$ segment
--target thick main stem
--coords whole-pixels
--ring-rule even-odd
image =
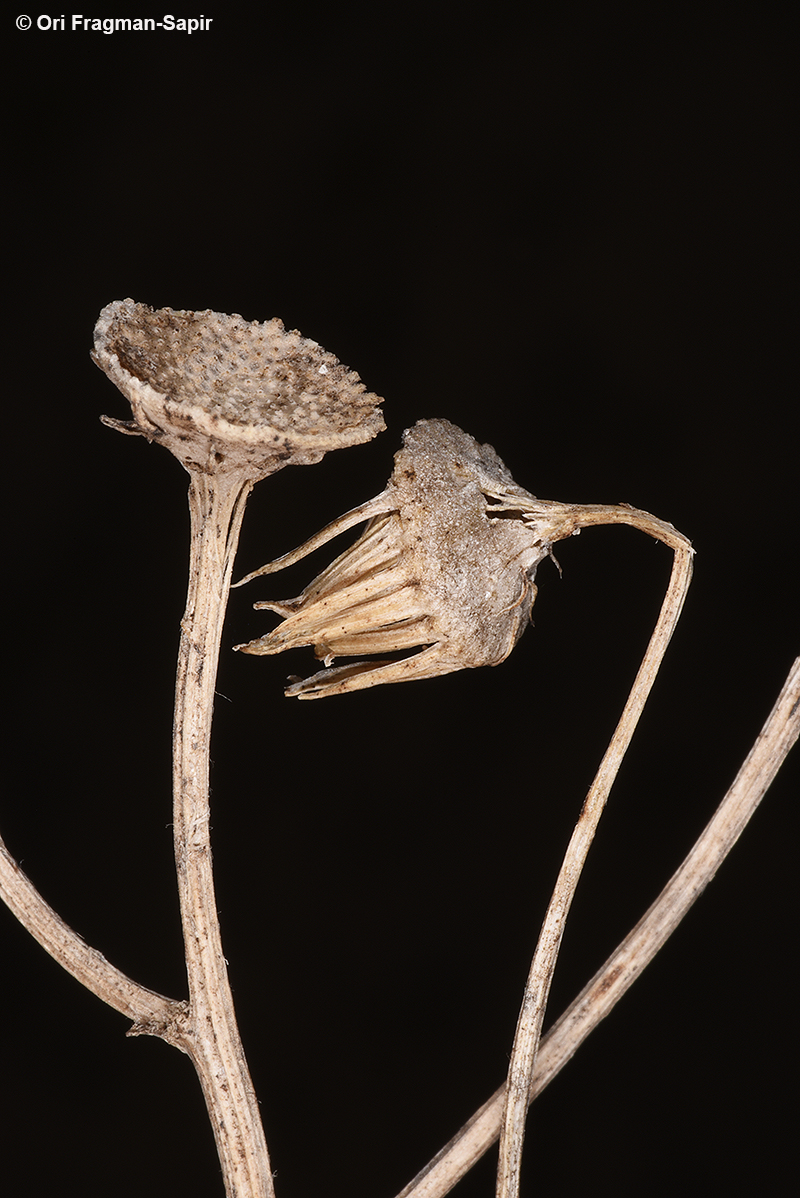
[[[210,837],[209,779],[210,736],[221,634],[239,532],[252,478],[244,472],[223,469],[212,475],[193,468],[189,496],[191,520],[190,576],[186,611],[183,619],[177,671],[174,734],[174,843],[189,988],[189,1011],[185,1047],[198,1072],[214,1132],[228,1198],[272,1198],[274,1190],[267,1148],[255,1094],[238,1032],[221,939],[214,891]]]

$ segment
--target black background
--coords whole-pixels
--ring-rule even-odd
[[[411,6],[218,6],[210,31],[188,35],[8,31],[12,82],[5,383],[9,742],[2,828],[9,848],[64,919],[135,979],[175,997],[185,993],[171,852],[169,779],[172,682],[187,563],[186,473],[164,451],[100,426],[100,413],[126,418],[126,403],[88,358],[94,320],[111,299],[281,319],[335,353],[386,399],[387,432],[373,442],[259,483],[246,516],[237,573],[259,566],[384,487],[403,429],[421,417],[445,417],[497,448],[520,484],[546,499],[633,503],[675,523],[697,547],[695,578],[681,623],[603,821],[571,917],[549,1009],[560,1012],[657,894],[717,805],[763,723],[797,651],[797,436],[790,377],[788,30],[761,4],[702,6],[686,20],[662,6],[518,7]],[[218,680],[212,798],[218,899],[237,1008],[282,1198],[391,1198],[502,1081],[534,939],[565,844],[647,641],[669,576],[670,552],[628,528],[594,529],[559,549],[564,578],[543,564],[534,627],[503,666],[307,704],[282,697],[285,675],[313,672],[311,651],[262,660],[229,652],[272,625],[253,600],[295,594],[327,555],[233,593]],[[736,849],[669,945],[533,1108],[523,1193],[575,1194],[603,1178],[620,1194],[777,1192],[788,1164],[791,978],[798,762],[791,758]],[[198,1085],[187,1059],[153,1038],[125,1039],[126,1022],[65,975],[4,911],[2,983],[6,1193],[215,1197],[223,1192]],[[493,1152],[455,1192],[465,1198],[493,1193]]]

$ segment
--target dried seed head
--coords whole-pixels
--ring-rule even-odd
[[[349,527],[368,520],[362,536],[296,598],[283,603],[258,603],[287,617],[271,634],[238,648],[248,653],[269,654],[300,645],[314,645],[316,656],[329,665],[335,657],[417,650],[400,659],[361,661],[326,670],[288,688],[287,695],[315,698],[391,682],[431,677],[464,668],[498,664],[510,653],[528,623],[536,592],[533,582],[536,569],[555,541],[574,532],[570,505],[541,501],[517,485],[491,446],[481,444],[445,420],[426,420],[406,432],[385,492],[339,519],[299,549],[255,573],[267,573],[293,563]]]
[[[280,320],[249,323],[237,315],[152,308],[129,300],[112,302],[102,312],[96,326],[93,359],[131,402],[134,420],[126,423],[104,418],[106,424],[163,443],[186,464],[204,465],[221,457],[253,467],[257,478],[289,464],[314,464],[329,450],[365,442],[385,427],[378,406],[381,398],[368,392],[357,376],[314,342],[286,330]]]

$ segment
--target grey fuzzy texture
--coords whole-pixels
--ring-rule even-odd
[[[308,644],[328,666],[337,657],[413,650],[401,659],[374,659],[327,669],[287,689],[289,695],[310,699],[384,683],[431,677],[465,668],[497,664],[507,657],[529,623],[536,590],[533,581],[538,563],[549,554],[552,543],[564,535],[565,505],[540,500],[517,485],[496,452],[445,420],[424,420],[407,430],[387,487],[377,498],[341,518],[298,550],[257,574],[291,563],[358,522],[368,521],[363,534],[293,601],[258,603],[287,617],[271,634],[238,648],[253,654],[269,654]]]

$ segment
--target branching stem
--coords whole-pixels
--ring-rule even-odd
[[[102,1000],[135,1021],[129,1034],[156,1034],[189,1055],[200,1078],[217,1145],[228,1198],[275,1198],[271,1170],[258,1105],[241,1046],[223,952],[214,891],[210,838],[209,750],[220,642],[235,553],[247,498],[255,480],[252,466],[233,467],[223,462],[213,474],[189,464],[191,536],[188,600],[182,623],[176,685],[173,770],[175,855],[189,990],[189,1004],[162,996],[133,981],[68,927],[35,889],[0,841],[0,893],[16,916],[59,963]]]
[[[12,912],[37,941],[62,967],[99,998],[134,1022],[128,1035],[147,1034],[157,1035],[181,1048],[180,1030],[188,1004],[164,996],[140,985],[117,968],[66,924],[36,889],[0,839],[0,894]]]

